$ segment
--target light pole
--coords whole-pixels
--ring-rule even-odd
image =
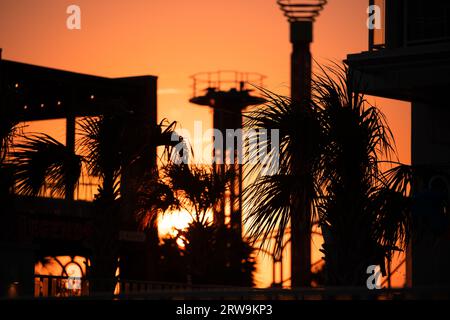
[[[311,80],[311,60],[310,45],[313,40],[313,23],[326,4],[328,0],[277,0],[277,2],[290,24],[290,42],[292,43],[291,66],[291,98],[299,102],[309,98],[310,94]]]
[[[313,40],[313,23],[326,4],[328,0],[276,0],[284,14],[287,18],[290,25],[290,42],[292,43],[291,66],[291,97],[292,101],[301,107],[311,96],[311,60],[310,45]],[[311,262],[311,230],[305,229],[303,225],[294,217],[300,217],[298,212],[292,215],[291,224],[291,287],[306,287],[310,286]],[[304,199],[304,203],[300,206],[306,209],[308,205],[307,199]],[[305,209],[303,215],[308,214],[309,210]],[[293,206],[293,210],[299,210],[298,206]],[[297,199],[297,201],[302,201],[302,199]]]

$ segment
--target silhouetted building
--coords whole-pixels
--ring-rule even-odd
[[[150,130],[155,130],[157,102],[156,96],[157,78],[153,76],[146,76],[119,78],[108,78],[65,71],[0,59],[0,92],[2,117],[5,113],[21,122],[56,119],[66,119],[66,145],[74,150],[76,143],[76,118],[81,117],[90,117],[99,116],[107,112],[109,108],[119,105],[135,115],[133,122],[127,125],[124,134],[131,145],[148,143],[145,137],[151,136]],[[71,257],[80,256],[89,260],[92,251],[86,241],[97,227],[93,222],[94,209],[91,195],[84,199],[82,190],[68,190],[66,199],[55,198],[51,195],[44,197],[33,197],[15,196],[12,210],[2,209],[2,225],[0,231],[4,235],[0,243],[0,254],[2,261],[0,268],[0,284],[3,289],[12,285],[19,288],[22,294],[32,295],[34,290],[34,268],[37,261],[45,257],[67,256]],[[152,259],[150,255],[151,240],[147,233],[140,232],[133,216],[129,215],[121,221],[117,235],[120,240],[120,274],[123,279],[152,280]],[[156,165],[156,147],[150,147],[147,152],[124,171],[121,177],[121,191],[123,208],[132,207],[136,190],[135,180],[149,172]],[[88,192],[96,192],[96,186],[80,185]]]
[[[380,22],[381,28],[369,30],[369,51],[348,55],[346,62],[355,74],[355,79],[362,80],[362,88],[367,94],[411,102],[412,110],[412,164],[417,168],[413,189],[413,215],[415,223],[413,239],[407,257],[407,284],[411,286],[436,285],[450,285],[450,241],[449,216],[450,186],[449,182],[450,166],[450,107],[446,94],[450,89],[450,2],[446,0],[427,1],[423,0],[371,0],[368,5],[377,5],[381,12],[381,21],[373,21],[375,26]],[[377,17],[377,11],[371,10],[371,17]]]

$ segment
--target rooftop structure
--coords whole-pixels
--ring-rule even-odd
[[[193,84],[193,96],[189,102],[199,105],[212,107],[214,111],[213,120],[213,126],[221,132],[225,138],[227,129],[238,129],[242,128],[242,110],[249,106],[264,103],[266,99],[251,93],[261,87],[266,76],[256,73],[251,73],[232,71],[218,71],[214,72],[197,73],[191,77]],[[241,234],[242,226],[242,164],[239,164],[236,156],[237,152],[235,143],[233,150],[226,150],[225,140],[223,145],[213,151],[212,159],[222,159],[221,164],[214,163],[214,170],[219,173],[224,173],[225,166],[233,168],[236,174],[232,182],[230,191],[214,210],[214,220],[218,225],[222,225],[229,221],[232,228]],[[230,153],[234,153],[233,162],[228,158]]]

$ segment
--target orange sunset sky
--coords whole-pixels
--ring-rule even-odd
[[[212,112],[206,108],[192,105],[188,101],[191,94],[189,75],[202,71],[231,70],[258,72],[267,76],[265,86],[276,93],[289,94],[290,47],[288,23],[274,0],[82,0],[0,0],[0,46],[3,50],[3,58],[44,66],[97,75],[115,77],[139,75],[158,75],[158,117],[179,121],[183,128],[192,129],[195,120],[203,120],[205,128],[212,125]],[[366,25],[368,0],[331,0],[315,23],[313,51],[314,58],[319,62],[340,61],[348,54],[367,50],[368,36]],[[378,98],[373,98],[374,102],[385,112],[396,139],[400,160],[406,163],[410,162],[410,109],[408,103]],[[71,3],[81,7],[81,30],[67,30],[66,25],[66,9]],[[64,126],[40,122],[34,130],[44,131],[60,138],[64,136]],[[260,286],[270,284],[272,272],[259,272],[256,278]]]

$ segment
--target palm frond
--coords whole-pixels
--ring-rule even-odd
[[[246,202],[247,215],[246,220],[249,225],[248,235],[254,242],[261,241],[261,245],[268,246],[273,242],[275,252],[281,250],[284,236],[293,216],[297,214],[306,231],[315,219],[312,208],[312,203],[316,201],[318,195],[315,181],[318,174],[324,135],[321,116],[321,108],[316,104],[312,103],[307,106],[297,104],[288,98],[280,96],[265,90],[264,93],[267,103],[258,109],[246,115],[245,128],[254,132],[249,139],[247,145],[250,160],[246,165],[245,178],[253,182],[244,191]],[[273,136],[267,133],[272,130],[278,130],[279,144],[273,145]],[[299,198],[306,199],[307,203],[298,203]],[[259,156],[263,150],[263,157]],[[253,160],[260,159],[259,163]]]
[[[138,191],[136,214],[137,219],[143,228],[151,228],[156,226],[159,216],[171,211],[178,210],[181,208],[179,200],[177,199],[173,190],[164,182],[154,175],[150,175],[147,179],[144,179]]]
[[[24,137],[22,141],[15,145],[13,154],[12,152],[14,171],[17,192],[21,194],[34,196],[43,194],[45,190],[49,190],[60,196],[66,195],[66,190],[73,189],[77,185],[81,172],[81,157],[77,155],[71,150],[61,143],[46,134],[36,134],[29,137]]]
[[[170,163],[163,168],[163,179],[167,181],[171,189],[174,190],[181,206],[189,212],[194,219],[194,221],[207,222],[207,213],[215,207],[218,202],[222,199],[232,180],[235,174],[231,168],[226,169],[222,172],[218,172],[210,166],[206,166],[194,164],[189,165],[185,164],[176,164]]]
[[[106,115],[98,117],[86,117],[77,122],[80,128],[78,132],[80,137],[76,144],[80,146],[80,151],[86,161],[89,174],[96,177],[104,177],[104,174],[115,173],[119,170],[122,160],[121,156],[122,152],[123,134],[123,119],[121,120],[116,116]]]
[[[274,249],[275,253],[279,253],[283,246],[283,238],[287,231],[291,217],[291,195],[295,182],[292,176],[279,174],[260,177],[248,187],[244,190],[244,212],[246,212],[244,223],[249,226],[247,233],[250,240],[254,245],[259,242],[259,247],[268,251]]]

